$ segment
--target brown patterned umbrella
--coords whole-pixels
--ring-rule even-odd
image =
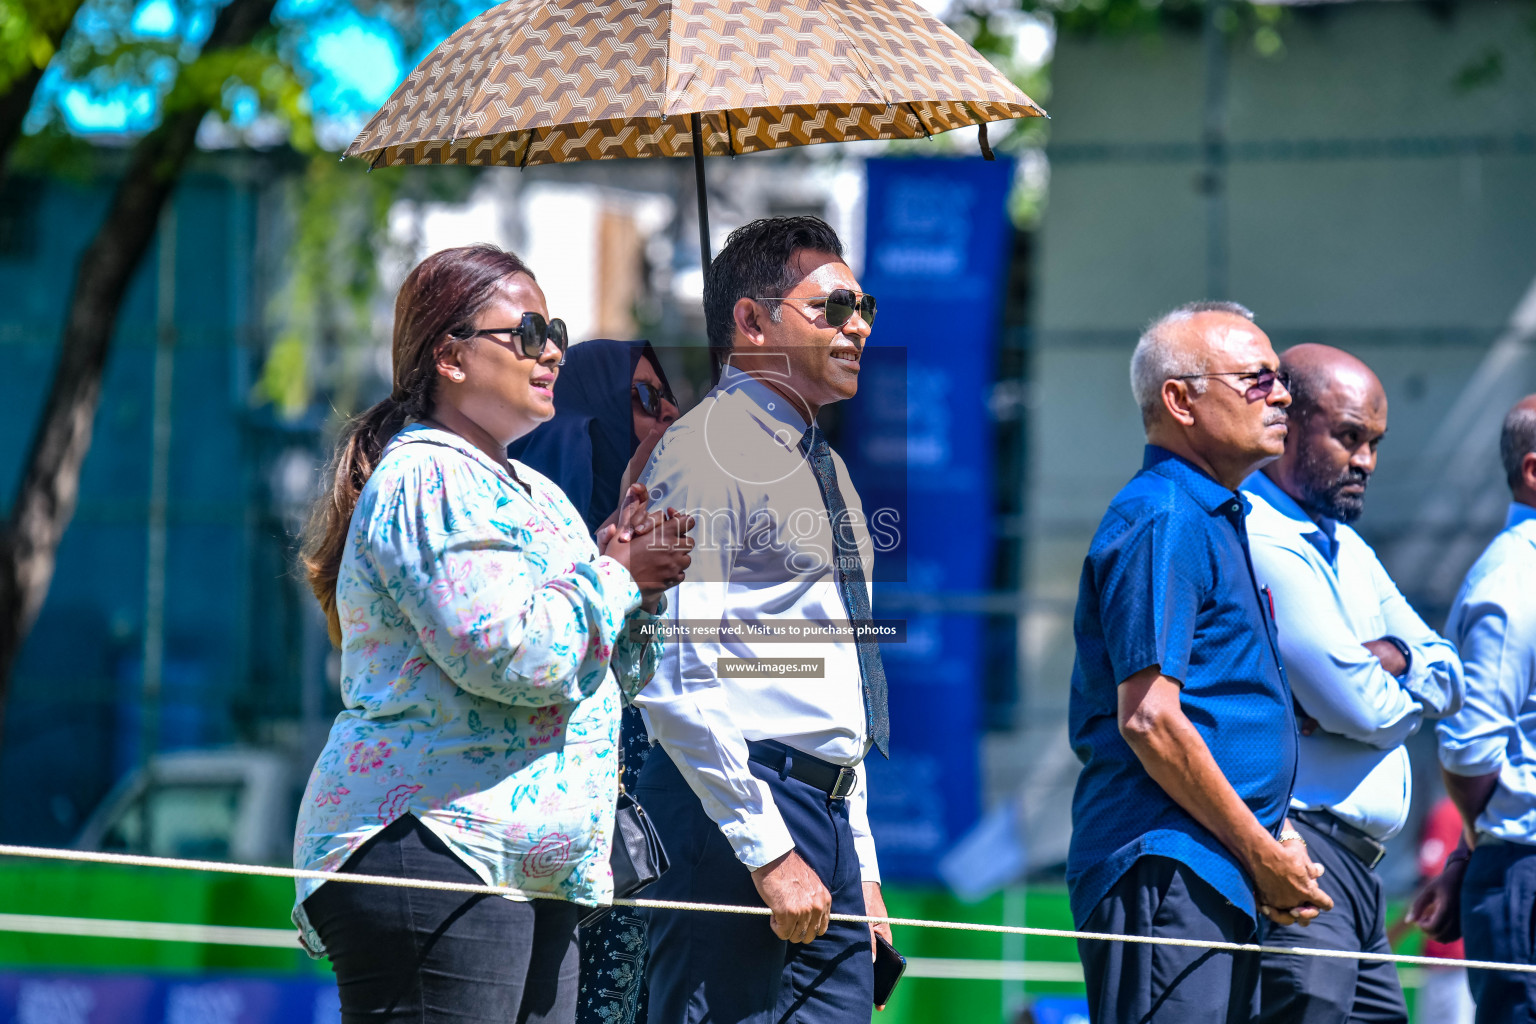
[[[985,152],[985,122],[1044,115],[1039,107],[964,41],[909,0],[508,0],[460,28],[421,63],[366,126],[346,152],[379,166],[436,163],[513,166],[616,157],[694,156],[698,175],[702,246],[709,261],[702,156],[730,155],[825,142],[923,137],[966,125],[981,124]]]

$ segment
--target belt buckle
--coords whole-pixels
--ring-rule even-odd
[[[830,799],[839,800],[846,799],[855,791],[857,780],[857,774],[854,768],[840,766],[836,780],[829,795]]]

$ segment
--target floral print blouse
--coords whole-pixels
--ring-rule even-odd
[[[629,641],[626,619],[649,620],[632,576],[619,562],[600,556],[579,515],[556,485],[529,467],[513,462],[517,478],[456,434],[415,423],[392,439],[358,499],[336,589],[342,637],[340,684],[344,704],[310,778],[297,823],[294,860],[299,869],[335,871],[370,837],[407,812],[413,814],[488,884],[550,893],[593,906],[613,898],[609,854],[618,781],[621,698],[631,697],[654,673],[660,644]],[[294,920],[312,954],[324,947],[304,915],[303,902],[322,882],[299,880]]]

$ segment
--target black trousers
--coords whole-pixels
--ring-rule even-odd
[[[1485,843],[1474,849],[1462,885],[1462,920],[1466,959],[1526,964],[1536,962],[1533,936],[1536,932],[1536,847],[1513,843],[1493,844]],[[1477,1024],[1536,1021],[1536,975],[1483,970],[1468,970],[1468,979],[1476,1005]]]
[[[1261,988],[1261,1020],[1267,1024],[1407,1024],[1407,1009],[1396,969],[1393,963],[1265,954],[1263,958]],[[1259,925],[1263,945],[1390,953],[1385,927],[1385,902],[1379,877],[1353,854],[1303,821],[1292,820],[1307,842],[1309,856],[1326,869],[1318,884],[1335,902],[1332,910],[1319,914],[1309,926],[1277,925],[1264,919]]]
[[[660,1024],[869,1024],[873,1010],[873,975],[869,925],[833,922],[826,933],[808,944],[790,944],[774,935],[766,917],[696,912],[648,911],[651,952],[647,966],[648,1020]],[[655,750],[645,764],[637,796],[661,832],[672,866],[644,895],[649,898],[763,907],[750,875],[664,750]],[[865,913],[860,870],[844,801],[833,801],[813,787],[753,763],[750,770],[768,784],[800,854],[831,892],[833,913]]]
[[[1254,953],[1079,939],[1079,952],[1084,968],[1091,1020],[1096,1024],[1249,1024],[1258,1013],[1259,957]],[[1254,938],[1254,923],[1181,862],[1155,855],[1139,858],[1096,907],[1082,927],[1084,931],[1250,943]]]
[[[305,901],[305,912],[326,946],[340,990],[343,1024],[398,1022],[416,1024],[570,1024],[575,1018],[579,966],[577,928],[579,906],[550,898],[518,903],[502,897],[327,881]],[[481,884],[481,880],[414,816],[407,814],[373,837],[345,862],[342,872]]]

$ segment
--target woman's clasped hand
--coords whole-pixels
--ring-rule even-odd
[[[642,607],[653,612],[662,593],[681,583],[691,562],[690,553],[696,543],[691,535],[696,518],[671,507],[653,511],[647,510],[645,487],[634,483],[624,495],[622,503],[613,520],[602,527],[597,536],[599,552],[617,561],[630,571],[642,594]]]

